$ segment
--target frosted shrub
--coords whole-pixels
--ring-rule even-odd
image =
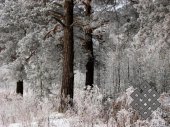
[[[49,99],[44,100],[44,99],[40,101],[40,99],[34,96],[28,96],[30,97],[25,96],[24,98],[19,95],[17,95],[14,93],[4,92],[6,93],[0,93],[4,96],[1,96],[0,101],[1,108],[0,109],[0,125],[6,125],[6,126],[12,123],[21,123],[23,126],[30,127],[30,124],[34,122],[37,122],[37,124],[41,124],[45,125],[48,121],[48,117],[51,112],[54,111],[54,106],[52,102],[51,103]]]
[[[167,109],[169,104],[167,103],[169,99],[165,97],[169,94],[162,94],[160,98],[158,99],[161,104],[162,104],[162,108],[159,108],[155,111],[152,114],[147,120],[143,120],[138,113],[138,112],[133,109],[130,105],[131,101],[132,103],[132,98],[130,96],[134,89],[133,87],[130,87],[119,97],[117,99],[113,104],[114,116],[116,116],[116,125],[119,127],[128,127],[132,126],[137,127],[168,127],[168,121],[165,121],[164,117],[163,119],[163,114],[168,111],[165,109]]]
[[[151,121],[150,122],[150,127],[167,127],[166,124],[165,120],[162,118],[162,114],[160,110],[159,112],[158,110],[154,112],[153,112]]]
[[[93,86],[95,87],[91,90],[89,89],[82,91],[84,90],[76,89],[75,95],[74,108],[75,115],[78,115],[80,119],[79,120],[80,124],[78,126],[82,125],[87,126],[93,126],[93,124],[97,124],[97,123],[101,122],[101,118],[104,116],[100,116],[103,114],[103,106],[102,102],[103,96],[101,93],[101,92],[97,86]]]
[[[124,109],[123,109],[119,111],[118,110],[117,117],[117,122],[119,127],[130,127],[130,119],[132,115],[131,113]]]

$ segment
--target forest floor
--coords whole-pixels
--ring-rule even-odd
[[[1,109],[0,110],[0,127],[133,127],[170,127],[170,93],[163,93],[158,100],[161,104],[161,107],[154,111],[151,116],[147,120],[143,120],[130,105],[132,99],[130,96],[134,90],[131,86],[123,93],[113,102],[111,102],[112,106],[108,108],[109,104],[105,105],[105,109],[100,106],[97,102],[90,102],[82,103],[78,102],[77,106],[79,111],[75,111],[71,110],[63,114],[59,113],[54,110],[51,110],[51,105],[49,101],[43,101],[42,103],[38,101],[33,97],[25,97],[25,99],[13,93],[1,92],[0,104]]]

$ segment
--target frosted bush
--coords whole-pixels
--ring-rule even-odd
[[[51,101],[53,100],[45,99],[47,100],[39,100],[41,99],[34,96],[25,96],[24,98],[19,95],[14,94],[16,93],[11,93],[6,91],[5,93],[0,93],[2,95],[0,99],[0,106],[1,104],[0,113],[0,125],[6,125],[6,126],[12,123],[21,123],[23,126],[30,127],[30,124],[34,122],[38,122],[38,124],[42,123],[43,125],[47,124],[48,120],[48,117],[51,112],[55,110],[54,105]],[[56,101],[57,100],[55,100],[52,101]]]
[[[103,94],[102,93],[100,89],[96,86],[94,86],[93,89],[87,88],[87,90],[76,89],[75,91],[74,104],[74,108],[67,111],[67,113],[66,113],[68,117],[72,116],[73,117],[77,116],[78,118],[78,120],[74,121],[72,121],[74,127],[89,126],[90,126],[107,123],[108,122],[112,112],[111,109],[111,102],[113,101],[105,100],[105,101],[103,100],[105,95]]]
[[[120,110],[117,114],[117,120],[118,126],[123,127],[130,127],[130,119],[132,115],[131,113],[124,109]]]
[[[151,121],[150,122],[150,127],[167,127],[166,124],[165,120],[162,118],[162,114],[161,111],[156,111],[154,112],[153,112]]]
[[[89,121],[90,123],[90,121],[92,122],[95,118],[96,120],[98,115],[99,116],[101,109],[102,98],[100,98],[101,94],[98,88],[96,87],[92,90],[82,91],[77,89],[76,91],[75,100],[75,104],[77,112],[77,115],[81,116],[84,120],[88,122]],[[89,116],[91,117],[86,117]]]
[[[75,89],[74,107],[73,109],[71,108],[66,112],[66,116],[65,116],[70,123],[71,127],[97,127],[95,126],[104,127],[155,127],[168,127],[167,121],[164,120],[163,116],[162,116],[165,111],[159,108],[159,109],[154,112],[153,113],[147,120],[143,120],[141,116],[130,106],[131,101],[132,103],[132,98],[130,97],[131,93],[135,90],[133,87],[129,87],[126,91],[126,92],[121,93],[120,95],[115,101],[107,98],[104,98],[108,96],[97,87],[96,86],[91,90],[87,90]],[[167,101],[166,99],[162,99],[161,103]],[[166,109],[168,105],[165,105]]]

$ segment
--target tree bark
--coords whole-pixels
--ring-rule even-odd
[[[23,97],[23,80],[19,80],[18,82],[17,80],[17,85],[16,92],[17,94],[21,94]]]
[[[86,88],[89,86],[93,87],[94,79],[94,59],[93,48],[92,33],[93,32],[91,26],[90,28],[90,23],[85,29],[85,47],[88,53],[88,57],[87,55],[88,59],[87,57],[88,60],[86,64],[86,79],[85,84]],[[86,12],[85,13],[88,19],[89,20],[90,20],[91,12],[91,4],[90,6],[91,0],[86,0],[85,7],[86,8]]]
[[[73,20],[73,0],[65,0],[64,7],[65,12],[64,16],[65,16],[64,22],[65,20],[64,35],[64,41],[63,58],[64,56],[63,65],[62,83],[61,92],[61,99],[60,112],[65,112],[67,109],[69,103],[72,106],[73,93],[74,89],[74,75],[73,71],[74,61],[74,48],[73,31],[73,26],[72,28]]]

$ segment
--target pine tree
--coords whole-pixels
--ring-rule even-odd
[[[64,4],[64,13],[65,11],[64,18],[64,24],[65,22],[64,31],[64,41],[63,58],[64,56],[63,65],[63,71],[61,93],[61,102],[60,111],[63,112],[67,110],[67,106],[69,105],[67,103],[68,101],[71,106],[72,104],[73,95],[74,87],[74,75],[73,71],[74,61],[74,48],[73,31],[73,25],[72,27],[73,21],[73,0],[66,0]],[[70,100],[67,100],[69,96]]]

